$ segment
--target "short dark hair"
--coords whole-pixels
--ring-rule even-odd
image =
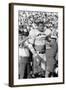
[[[42,21],[38,21],[40,22],[36,22],[37,26],[39,26],[39,24],[43,24],[44,26],[44,22]]]

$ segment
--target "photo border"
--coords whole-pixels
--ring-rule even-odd
[[[45,5],[41,4],[43,5],[39,4],[34,4],[20,3],[9,3],[9,86],[12,87],[26,86],[32,86],[45,85],[53,85],[60,84],[64,84],[64,65],[65,67],[64,62],[64,6],[50,5]],[[14,85],[14,6],[16,5],[29,6],[34,6],[38,7],[36,6],[41,7],[49,7],[58,8],[62,8],[63,10],[63,82],[51,83],[44,83],[40,84],[42,83],[38,84],[32,84],[18,85]]]

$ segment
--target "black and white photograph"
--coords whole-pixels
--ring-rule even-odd
[[[64,24],[63,26],[64,20],[64,7],[62,6],[55,6],[47,5],[23,4],[12,4],[14,3],[10,4],[10,32],[11,30],[10,36],[11,40],[10,45],[11,51],[10,55],[11,55],[9,66],[10,64],[10,69],[8,70],[12,71],[10,73],[10,86],[13,85],[17,86],[22,85],[22,86],[38,85],[59,84],[64,82],[64,53],[63,49],[64,37]]]
[[[19,65],[18,71],[19,69],[18,73],[19,71],[18,75],[19,73],[19,79],[28,78],[39,78],[54,77],[58,77],[58,13],[56,12],[49,12],[33,11],[23,11],[19,10],[18,13],[18,32],[19,48],[19,62],[17,63],[19,63],[18,67]]]

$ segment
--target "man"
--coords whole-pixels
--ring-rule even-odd
[[[18,69],[19,75],[19,79],[27,78],[29,74],[29,68],[30,68],[29,64],[30,56],[29,49],[22,44],[23,39],[22,41],[22,39],[27,37],[28,34],[27,33],[24,28],[24,32],[23,30],[20,34],[19,32],[19,62],[18,66],[19,68],[18,67],[19,71]]]
[[[54,35],[56,33],[53,34],[52,32],[50,39],[49,37],[49,41],[46,42],[46,52],[47,66],[46,73],[46,77],[53,77],[54,75],[53,76],[55,67],[56,61],[56,59],[55,58],[57,53],[58,47],[57,42],[56,41],[57,37],[58,36]]]
[[[25,46],[26,44],[32,53],[33,55],[33,74],[36,75],[38,75],[36,77],[39,75],[43,77],[45,77],[46,63],[46,37],[50,35],[51,33],[50,29],[49,31],[45,31],[44,28],[44,22],[42,21],[41,21],[37,22],[38,29],[37,27],[37,29],[33,29],[29,32],[29,36],[30,38],[25,42]]]

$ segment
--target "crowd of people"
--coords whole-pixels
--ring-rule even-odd
[[[55,12],[49,12],[33,11],[20,11],[19,9],[18,16],[18,21],[19,35],[18,33],[19,37],[19,60],[18,69],[19,79],[26,78],[37,78],[44,77],[42,78],[49,77],[57,77],[58,75],[58,69],[57,71],[58,67],[58,14],[57,12],[53,13]]]

